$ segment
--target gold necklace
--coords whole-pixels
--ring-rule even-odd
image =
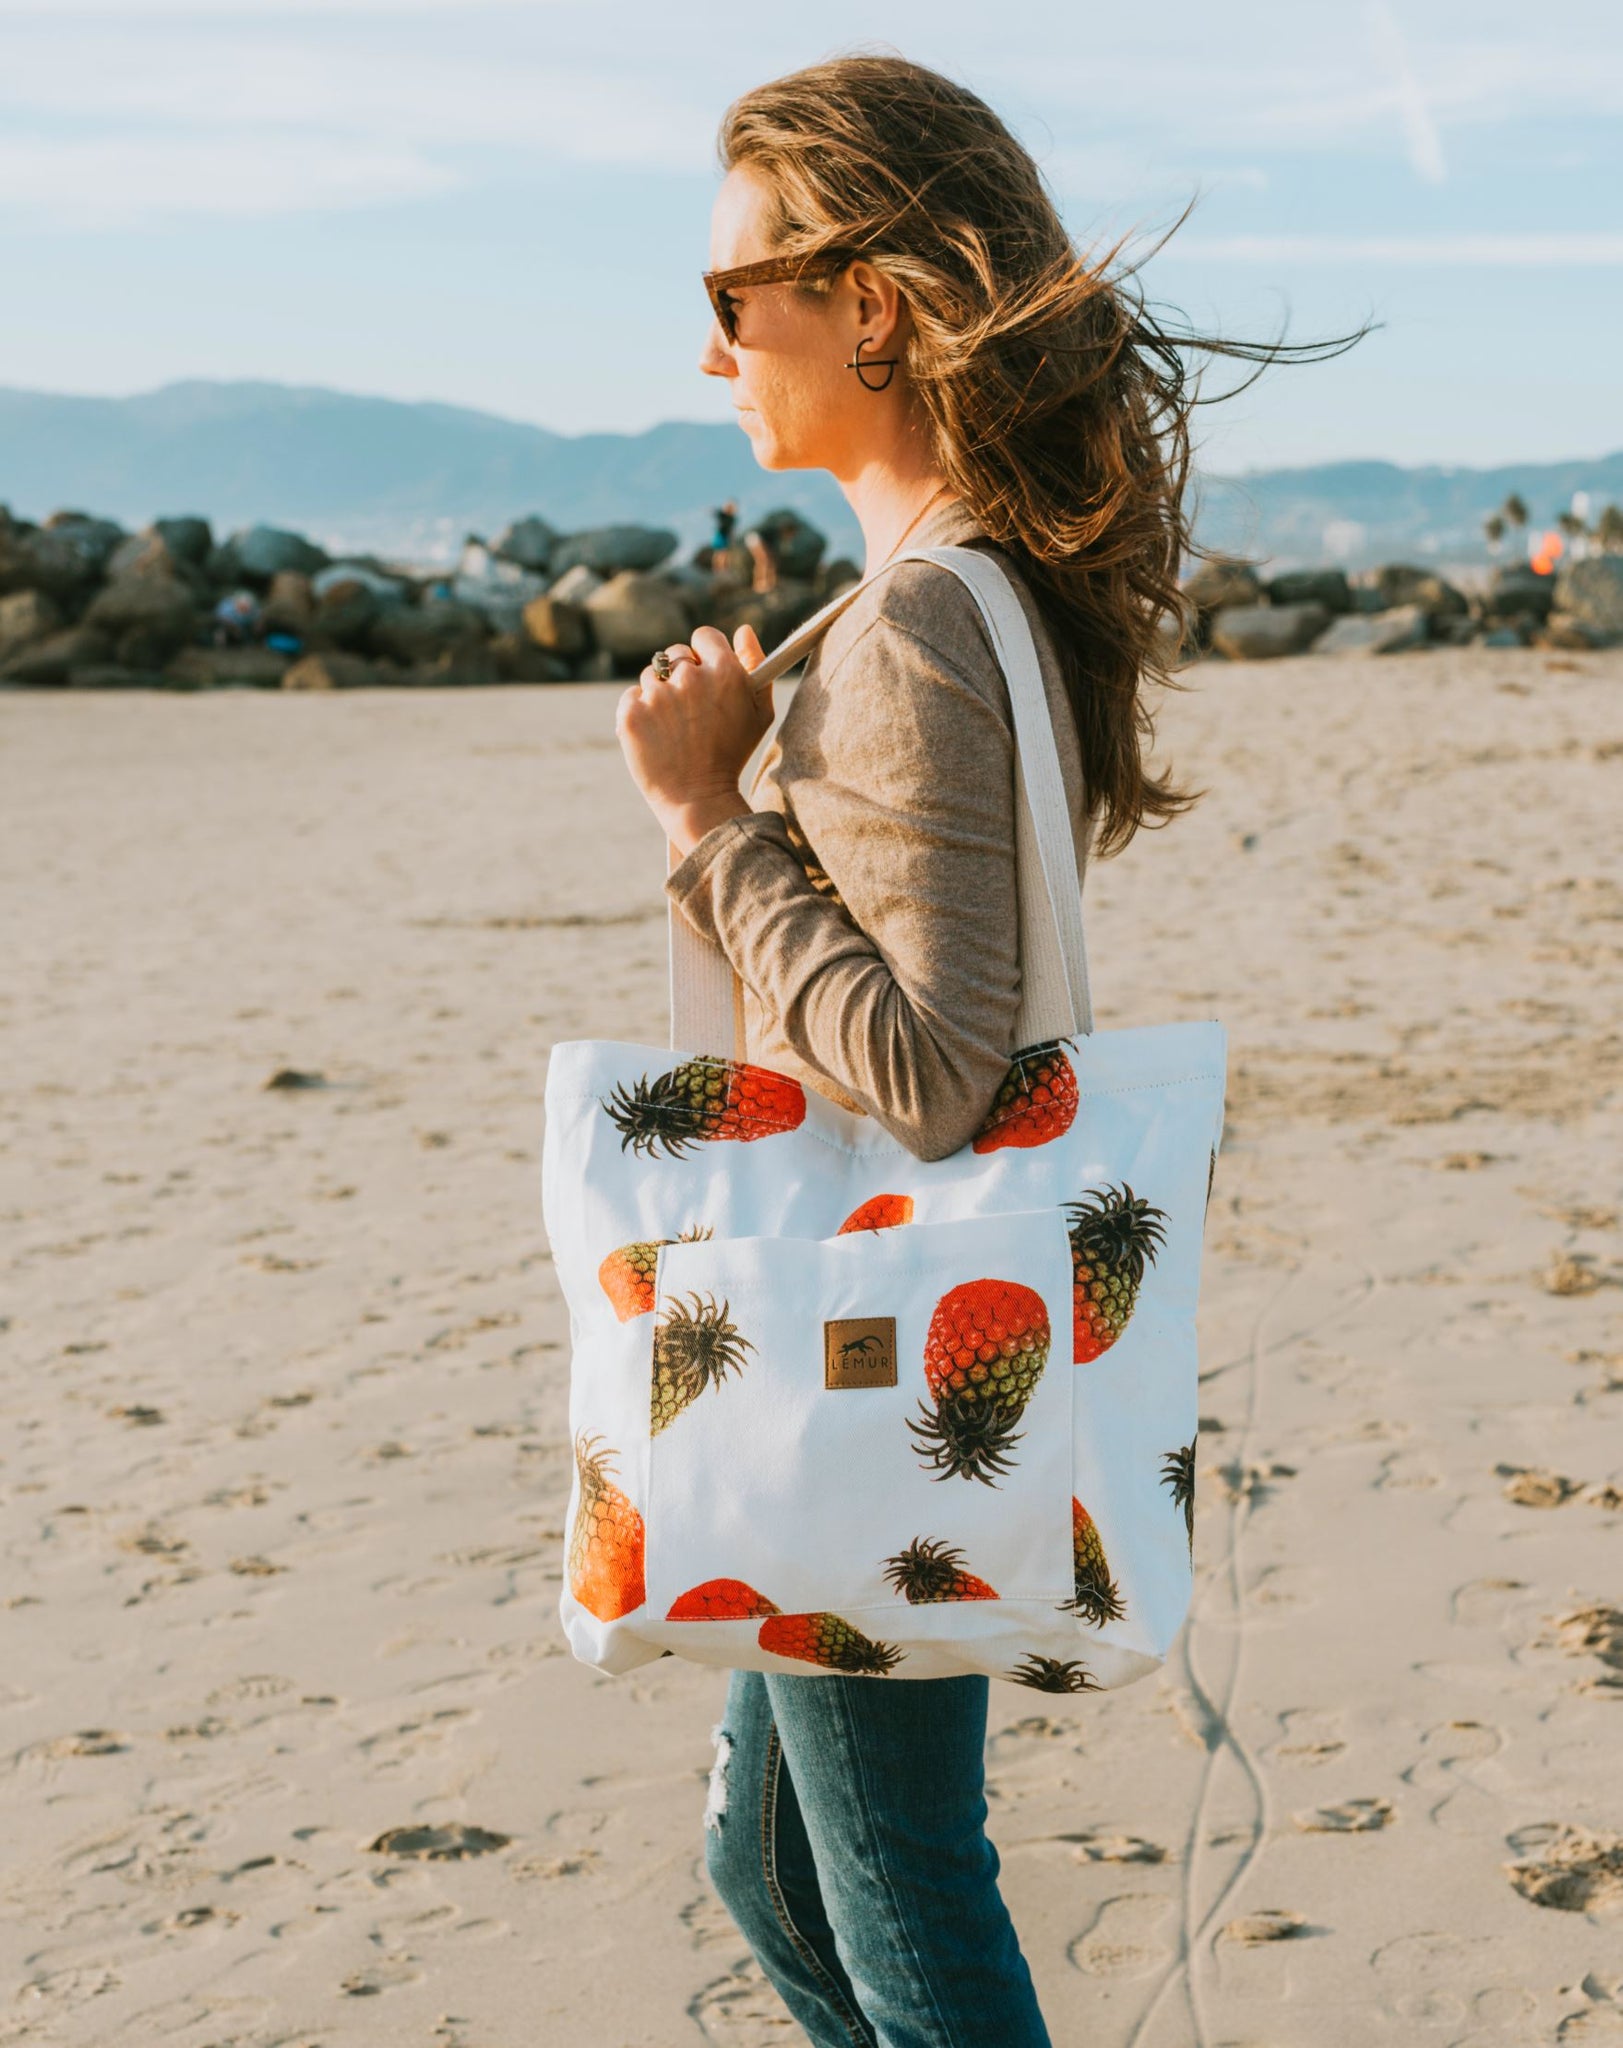
[[[945,494],[951,491],[951,484],[943,483],[921,507],[896,541],[880,566],[884,566],[893,560],[911,534],[922,521],[933,505]]]

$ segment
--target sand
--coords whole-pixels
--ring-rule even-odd
[[[3,696],[6,1129],[0,2041],[230,2048],[649,2048],[798,2041],[703,1879],[700,1821],[722,1678],[672,1661],[611,1681],[569,1660],[555,1619],[567,1478],[565,1321],[540,1226],[537,1165],[546,1050],[563,1036],[663,1037],[661,849],[613,746],[613,687],[341,696]],[[1623,1243],[1620,1239],[1623,654],[1464,653],[1196,668],[1163,721],[1170,752],[1212,793],[1194,816],[1097,871],[1088,906],[1102,1024],[1220,1014],[1233,1034],[1232,1119],[1210,1214],[1194,1617],[1164,1675],[1074,1702],[994,1686],[990,1756],[994,1840],[1057,2044],[1273,2048],[1623,2040]]]

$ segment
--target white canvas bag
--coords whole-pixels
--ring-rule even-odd
[[[743,1058],[741,1002],[729,962],[671,911],[671,1050],[589,1040],[555,1045],[547,1079],[542,1204],[573,1338],[570,1419],[576,1468],[566,1528],[562,1621],[577,1658],[616,1673],[669,1653],[726,1667],[922,1678],[981,1671],[1056,1692],[1124,1684],[1161,1664],[1188,1608],[1197,1391],[1195,1317],[1203,1220],[1223,1112],[1223,1028],[1212,1021],[1100,1033],[1091,1024],[1075,846],[1041,672],[1025,613],[997,563],[972,550],[939,547],[894,558],[931,561],[961,577],[976,599],[1009,687],[1016,743],[1021,999],[1011,1070],[983,1131],[950,1158],[921,1162],[872,1120]],[[775,653],[761,679],[791,667],[854,592],[844,594]]]

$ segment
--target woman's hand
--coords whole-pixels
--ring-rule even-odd
[[[697,628],[689,645],[673,645],[666,651],[675,665],[663,681],[650,664],[620,697],[615,728],[631,775],[677,851],[685,856],[713,826],[752,809],[738,787],[741,771],[772,721],[771,689],[759,698],[749,683],[749,674],[765,657],[754,629],[746,625],[737,629],[731,646],[717,627]]]

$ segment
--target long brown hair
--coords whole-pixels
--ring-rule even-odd
[[[850,55],[796,72],[746,93],[727,110],[718,141],[723,166],[755,170],[773,195],[776,251],[788,256],[845,249],[870,261],[898,284],[912,319],[905,361],[932,428],[939,468],[991,539],[1010,553],[1036,597],[1064,668],[1081,749],[1097,853],[1120,851],[1141,825],[1166,822],[1195,798],[1145,763],[1155,728],[1143,685],[1172,683],[1171,666],[1193,616],[1178,574],[1195,547],[1185,506],[1192,408],[1203,400],[1183,358],[1188,349],[1267,362],[1324,359],[1369,331],[1314,344],[1253,343],[1170,330],[1149,315],[1134,282],[1137,265],[1113,268],[1123,243],[1087,263],[1076,253],[1033,158],[978,95],[898,56]]]

